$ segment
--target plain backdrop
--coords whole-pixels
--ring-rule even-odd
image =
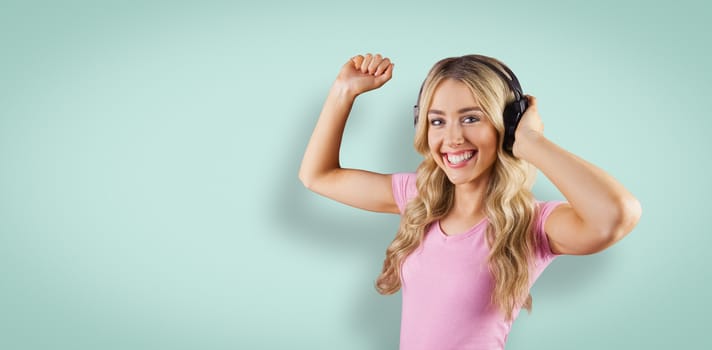
[[[475,53],[497,57],[514,69],[527,93],[537,96],[547,138],[611,173],[641,200],[644,215],[636,229],[616,246],[593,256],[557,258],[533,286],[534,313],[521,312],[510,333],[507,349],[698,349],[712,347],[709,335],[710,284],[709,253],[710,144],[711,8],[705,2],[688,0],[663,3],[640,1],[472,1],[392,2],[367,0],[359,2],[53,1],[0,1],[0,349],[397,349],[400,323],[400,295],[380,296],[373,287],[387,248],[396,231],[399,217],[356,210],[308,192],[296,178],[301,157],[331,83],[344,62],[356,53],[383,53],[396,63],[393,79],[382,88],[359,97],[348,124],[342,149],[342,165],[382,172],[413,171],[421,160],[412,148],[412,105],[427,70],[440,58]],[[533,192],[541,200],[564,198],[541,174]]]

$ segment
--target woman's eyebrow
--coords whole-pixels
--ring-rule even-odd
[[[476,111],[479,112],[483,112],[483,110],[479,107],[466,107],[457,111],[458,113],[459,114]],[[427,114],[430,114],[445,115],[444,111],[434,109],[430,109]]]

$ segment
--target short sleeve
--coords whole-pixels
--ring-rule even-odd
[[[392,176],[392,186],[393,196],[401,214],[405,212],[406,203],[417,195],[416,178],[416,173],[394,173]]]
[[[549,262],[559,255],[552,252],[550,247],[548,238],[545,231],[545,224],[548,217],[558,205],[566,203],[562,201],[545,201],[547,202],[537,201],[538,209],[538,214],[536,224],[536,233],[539,239],[539,253],[541,258],[548,262]]]

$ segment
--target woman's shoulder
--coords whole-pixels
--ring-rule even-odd
[[[547,261],[556,256],[549,246],[549,241],[544,227],[547,219],[552,212],[560,205],[566,203],[565,201],[557,200],[547,200],[549,201],[536,200],[537,209],[536,212],[535,225],[534,225],[539,247],[539,251]]]
[[[537,208],[537,209],[539,216],[543,216],[544,215],[548,216],[549,213],[559,205],[567,202],[560,200],[542,200],[536,199],[535,201]]]
[[[544,224],[549,215],[560,205],[567,202],[560,200],[549,200],[545,201],[541,200],[536,200],[536,224],[537,232],[544,232]]]
[[[396,183],[407,182],[405,183],[411,182],[414,184],[416,180],[416,176],[417,176],[415,172],[398,172],[392,174],[393,182]]]
[[[408,201],[417,196],[417,190],[416,183],[417,177],[415,172],[400,172],[392,174],[392,184],[393,196],[399,208],[402,214]]]

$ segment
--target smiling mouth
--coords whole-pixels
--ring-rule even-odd
[[[449,165],[454,166],[464,165],[467,161],[471,159],[477,154],[477,150],[470,150],[455,154],[443,153],[443,157]]]

